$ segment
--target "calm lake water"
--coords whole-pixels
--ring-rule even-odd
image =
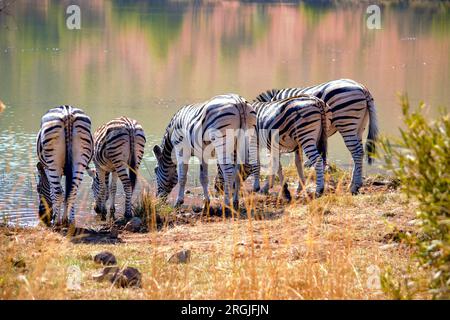
[[[5,12],[0,12],[0,98],[7,107],[0,117],[0,215],[11,220],[34,223],[37,200],[35,189],[35,136],[38,131],[41,117],[49,108],[63,104],[70,104],[84,109],[92,119],[94,128],[115,117],[126,115],[141,121],[148,138],[148,145],[142,169],[144,177],[151,183],[154,163],[151,147],[160,141],[166,125],[178,108],[185,104],[204,100],[221,93],[236,92],[250,100],[265,89],[306,86],[338,78],[350,78],[365,84],[375,99],[382,134],[396,135],[401,124],[401,110],[397,103],[396,92],[407,92],[414,106],[422,100],[431,106],[428,110],[431,117],[442,106],[450,106],[450,5],[435,2],[404,2],[381,7],[381,30],[373,30],[366,28],[367,6],[356,1],[351,4],[334,4],[330,1],[290,3],[239,1],[167,1],[18,1],[12,2]],[[330,141],[330,159],[343,167],[349,167],[351,159],[340,137],[336,135]],[[66,7],[77,3],[81,9],[81,30],[69,30],[66,26]],[[90,195],[88,188],[90,178],[85,177],[79,203],[84,216],[92,216]],[[191,168],[191,186],[198,180],[195,168]]]

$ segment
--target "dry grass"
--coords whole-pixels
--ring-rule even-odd
[[[411,265],[411,252],[408,246],[397,241],[397,231],[414,230],[410,222],[415,218],[414,205],[406,201],[400,193],[383,188],[375,189],[366,188],[363,195],[352,196],[340,191],[338,195],[332,193],[305,205],[298,200],[285,208],[283,214],[268,219],[258,220],[251,218],[228,219],[209,222],[204,219],[197,219],[188,224],[177,225],[148,233],[123,233],[119,236],[123,242],[118,244],[75,244],[61,235],[40,227],[32,229],[13,229],[4,227],[0,229],[0,299],[245,299],[389,299],[390,295],[377,288],[377,271],[392,269],[395,276],[400,278]],[[138,268],[143,274],[143,285],[141,289],[117,289],[107,282],[96,282],[91,276],[101,268],[93,262],[92,255],[106,249],[116,254],[120,266],[126,265]],[[80,290],[67,290],[67,269],[73,265],[79,266],[83,275]],[[192,261],[187,264],[172,264],[167,262],[169,256],[183,248],[192,250]],[[254,201],[261,201],[261,197],[256,197]],[[414,275],[419,276],[417,269]]]

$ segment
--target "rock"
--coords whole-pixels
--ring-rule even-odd
[[[111,253],[107,251],[103,251],[94,256],[94,262],[104,265],[116,265],[117,263],[116,257]]]
[[[124,229],[127,231],[132,232],[139,232],[142,224],[142,220],[141,219],[137,217],[134,217],[126,224]]]
[[[396,213],[394,212],[386,212],[381,215],[384,217],[395,217]]]
[[[18,268],[25,268],[26,266],[25,260],[22,258],[15,258],[11,260],[13,267]]]
[[[184,249],[180,251],[171,256],[168,261],[170,263],[178,263],[178,264],[182,263],[186,263],[190,262],[191,252],[190,250],[184,250]]]
[[[117,239],[119,235],[119,230],[117,228],[113,227],[112,229],[111,227],[110,233],[110,237],[114,239]]]
[[[114,274],[114,275],[110,281],[117,287],[120,288],[137,287],[141,287],[142,277],[142,276],[138,269],[131,267],[127,267],[126,269],[120,270]]]
[[[302,255],[300,251],[297,247],[294,246],[290,248],[289,257],[290,255],[290,260],[295,261],[300,259]]]
[[[115,275],[120,269],[118,267],[114,266],[115,267],[107,267],[103,268],[101,272],[98,273],[93,275],[93,279],[97,281],[101,281],[106,280],[111,281]]]

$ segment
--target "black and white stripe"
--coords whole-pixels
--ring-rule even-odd
[[[303,95],[296,97],[270,102],[255,102],[251,104],[257,112],[257,129],[259,145],[271,151],[270,166],[270,173],[262,190],[265,194],[273,185],[274,175],[276,171],[282,185],[282,192],[287,201],[291,198],[288,187],[283,175],[280,160],[280,153],[288,153],[295,152],[297,169],[301,178],[299,188],[303,188],[305,180],[304,178],[301,157],[303,150],[316,169],[316,195],[322,194],[324,189],[324,177],[323,170],[327,149],[327,126],[325,114],[327,107],[323,101],[313,96]],[[254,191],[259,190],[259,174],[260,170],[259,163],[255,165],[245,165],[241,173],[244,179],[249,175],[255,175]],[[219,167],[215,187],[220,190],[223,181],[221,169]]]
[[[256,99],[258,101],[274,101],[303,94],[313,95],[323,100],[330,107],[327,111],[328,125],[328,137],[339,131],[343,138],[346,146],[351,153],[354,164],[352,177],[351,190],[353,194],[357,193],[362,184],[362,165],[364,152],[362,142],[362,135],[369,119],[369,127],[366,145],[366,151],[369,165],[373,160],[371,156],[375,153],[375,145],[378,135],[378,129],[376,113],[374,101],[372,96],[366,87],[352,80],[345,79],[331,81],[314,86],[303,88],[292,88],[277,90],[278,89],[269,90],[259,95]]]
[[[155,146],[153,150],[159,164],[155,169],[157,181],[157,196],[166,198],[178,181],[179,190],[175,206],[180,206],[184,200],[184,193],[187,175],[189,157],[194,156],[200,159],[200,181],[203,188],[205,207],[209,205],[210,199],[208,191],[208,160],[214,153],[224,174],[225,185],[224,190],[225,196],[224,203],[227,208],[230,204],[230,193],[233,193],[233,207],[238,208],[238,193],[234,182],[239,183],[237,176],[239,165],[235,159],[239,146],[243,134],[255,129],[256,121],[256,113],[243,98],[235,94],[218,95],[207,102],[184,106],[174,115],[166,129],[161,146]],[[230,135],[238,133],[235,137]]]
[[[39,161],[37,165],[39,179],[37,189],[39,196],[39,215],[41,220],[47,224],[54,222],[58,223],[74,222],[74,204],[79,186],[82,180],[84,171],[92,157],[93,143],[91,133],[91,120],[82,110],[69,106],[61,106],[50,110],[42,117],[40,130],[37,137],[37,154]],[[65,195],[63,200],[63,191],[61,183],[61,177],[65,175]],[[64,213],[61,218],[60,210],[64,200]]]
[[[114,218],[115,208],[115,198],[117,187],[117,176],[122,183],[126,198],[124,216],[128,219],[132,217],[132,206],[131,202],[136,183],[137,174],[141,161],[143,157],[146,140],[145,134],[140,124],[135,120],[125,117],[121,117],[110,121],[97,129],[94,134],[94,148],[93,161],[95,165],[95,170],[89,168],[88,172],[93,179],[92,188],[96,202],[94,210],[102,215],[102,219],[106,218],[107,211],[106,206],[106,201],[110,198],[110,209],[111,217]],[[108,183],[111,175],[111,184]]]

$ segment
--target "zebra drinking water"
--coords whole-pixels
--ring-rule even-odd
[[[233,192],[233,206],[236,210],[238,206],[238,185],[235,189],[235,183],[239,185],[238,173],[239,161],[242,156],[239,152],[243,142],[247,140],[242,138],[250,131],[255,130],[256,122],[256,113],[243,98],[235,94],[218,95],[206,102],[185,106],[174,115],[166,129],[161,146],[154,146],[153,151],[158,163],[155,172],[157,180],[157,196],[166,198],[178,181],[179,189],[175,205],[180,206],[184,201],[184,192],[187,179],[188,161],[191,156],[196,156],[200,161],[200,181],[203,188],[205,208],[209,207],[210,199],[208,189],[208,160],[214,153],[217,157],[218,162],[223,172],[225,184],[224,189],[224,198],[225,208],[230,205],[229,195]]]
[[[366,145],[367,160],[370,165],[373,161],[372,156],[375,152],[375,145],[378,135],[378,129],[376,113],[373,97],[366,87],[350,79],[340,79],[331,81],[314,86],[302,88],[275,89],[269,90],[257,96],[256,100],[263,102],[274,101],[303,94],[307,94],[315,96],[322,100],[328,105],[327,116],[329,118],[328,137],[339,131],[343,138],[346,146],[351,153],[354,164],[353,169],[351,187],[351,192],[356,195],[362,185],[362,167],[364,151],[362,143],[362,135],[369,119],[369,127]]]
[[[121,117],[110,121],[97,129],[94,134],[94,148],[93,161],[96,167],[88,170],[89,175],[93,178],[92,187],[95,200],[95,211],[101,214],[103,220],[107,217],[106,202],[110,198],[110,210],[111,218],[114,219],[115,207],[115,198],[117,187],[117,177],[121,180],[126,198],[124,215],[127,220],[132,217],[132,207],[131,202],[136,183],[137,174],[144,152],[146,140],[145,134],[140,124],[135,120],[125,117]],[[111,174],[111,186],[109,183]]]
[[[291,196],[282,172],[282,167],[279,159],[280,153],[288,153],[295,152],[297,169],[300,177],[299,189],[303,188],[305,181],[301,162],[299,156],[304,151],[315,167],[316,173],[316,194],[321,195],[324,190],[324,177],[323,170],[327,149],[327,139],[326,104],[321,100],[313,96],[303,95],[296,97],[270,102],[255,102],[251,104],[257,112],[257,130],[259,145],[271,151],[270,166],[270,173],[262,190],[265,194],[273,185],[275,170],[279,177],[282,187],[282,193],[286,200],[290,201]],[[244,180],[251,174],[255,177],[253,191],[259,191],[259,182],[260,166],[258,161],[255,165],[244,164],[241,174]],[[222,172],[219,167],[215,182],[215,190],[221,190],[223,182]]]
[[[84,171],[92,157],[93,144],[91,132],[91,122],[89,117],[80,109],[64,105],[50,110],[42,117],[40,130],[37,137],[37,155],[39,160],[37,164],[38,178],[37,190],[39,197],[39,218],[48,225],[56,220],[57,224],[74,222],[75,215],[74,204]],[[65,175],[65,195],[63,200],[63,190],[61,184],[61,177]],[[59,211],[64,201],[64,213],[62,218]]]

